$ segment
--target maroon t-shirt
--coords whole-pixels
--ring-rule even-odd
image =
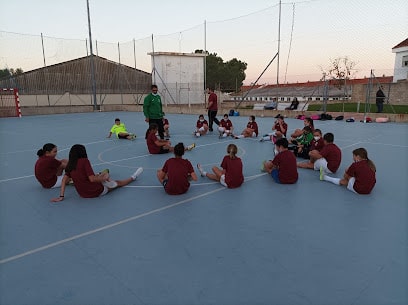
[[[68,173],[65,174],[72,178],[75,187],[79,195],[84,198],[92,198],[97,197],[103,192],[104,188],[101,182],[92,182],[89,180],[89,176],[95,175],[90,163],[87,158],[80,158],[77,162],[76,169],[75,169]]]
[[[225,156],[224,157],[222,161],[221,166],[225,171],[225,183],[227,184],[228,188],[236,188],[240,186],[241,186],[244,181],[242,160],[238,157],[235,157],[233,160],[229,155]]]
[[[256,122],[249,122],[248,121],[247,128],[254,129],[254,131],[257,137],[258,135],[258,126]]]
[[[53,157],[44,155],[40,157],[39,157],[35,164],[35,176],[40,183],[44,188],[50,188],[54,186],[57,180],[57,171],[60,165],[61,165],[61,161],[58,160]]]
[[[202,122],[199,120],[198,119],[196,125],[197,129],[198,129],[204,126],[204,125],[208,125],[208,124],[207,120],[205,120]]]
[[[211,101],[212,102],[213,102],[211,106],[209,106],[208,110],[218,110],[217,101],[217,95],[213,92],[211,93],[210,94],[208,99],[209,105]]]
[[[287,129],[288,127],[287,128],[287,123],[283,121],[282,124],[282,125],[285,130],[284,133],[282,130],[280,125],[278,121],[276,121],[276,123],[274,125],[273,131],[274,130],[278,131],[285,135],[286,138]]]
[[[317,142],[314,138],[312,141],[310,147],[310,151],[312,150],[316,150],[320,152],[323,148],[324,146],[324,142],[323,138],[320,138]]]
[[[223,127],[227,130],[231,130],[232,124],[232,122],[228,119],[226,122],[223,118],[221,121],[220,119],[220,123],[219,126],[222,127]]]
[[[367,160],[360,160],[362,161],[355,162],[346,170],[346,174],[352,177],[355,177],[355,182],[353,187],[356,192],[360,194],[369,194],[374,187],[376,183],[376,174],[369,166]]]
[[[327,165],[328,169],[333,173],[335,173],[338,169],[340,165],[341,161],[341,150],[333,143],[327,143],[323,148],[320,153],[321,156],[325,158],[328,164]]]
[[[160,146],[158,146],[154,143],[157,141],[157,137],[154,132],[149,132],[147,137],[146,142],[148,149],[149,153],[154,154],[158,154],[160,151]]]
[[[278,177],[279,175],[279,179],[282,184],[292,184],[297,182],[298,178],[297,163],[295,155],[290,151],[288,150],[284,150],[276,155],[272,162],[274,165],[278,167],[279,172]]]
[[[176,195],[185,193],[189,188],[190,184],[188,179],[190,174],[194,172],[193,166],[189,160],[180,158],[169,158],[165,163],[162,169],[162,171],[166,173],[168,177],[168,181],[165,187],[166,192],[171,195]]]

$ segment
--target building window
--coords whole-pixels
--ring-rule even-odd
[[[316,97],[315,101],[316,99],[316,101],[320,101],[320,97]]]
[[[287,99],[288,102],[292,100],[291,99],[289,96]]]
[[[286,99],[283,97],[281,97],[280,100],[283,101]]]
[[[408,56],[403,56],[402,59],[402,67],[408,67]]]
[[[311,101],[313,100],[312,97],[307,97],[309,98],[306,100]]]

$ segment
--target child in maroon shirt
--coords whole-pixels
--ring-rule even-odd
[[[329,173],[335,173],[338,169],[340,165],[341,161],[341,151],[339,147],[333,143],[334,139],[334,135],[331,133],[326,133],[323,138],[325,144],[323,148],[320,152],[316,150],[311,150],[309,153],[310,158],[309,162],[300,162],[296,165],[300,168],[305,168],[317,170],[317,171],[323,168],[324,172]]]
[[[277,183],[284,184],[292,184],[296,183],[298,179],[298,175],[296,163],[296,158],[292,152],[288,150],[288,140],[285,138],[281,138],[276,141],[275,146],[278,153],[273,160],[265,161],[263,162],[262,171],[268,172]]]
[[[63,172],[68,162],[67,159],[58,160],[56,157],[57,153],[57,145],[50,143],[46,143],[37,153],[38,158],[35,164],[35,176],[40,183],[44,188],[51,188],[60,187],[63,179]]]
[[[376,168],[374,163],[368,158],[368,154],[365,148],[358,148],[353,151],[353,159],[354,163],[349,166],[345,172],[343,179],[338,178],[334,178],[323,174],[323,171],[321,171],[320,180],[328,181],[341,186],[347,186],[347,189],[356,193],[361,194],[369,194],[375,186],[376,182]]]
[[[313,139],[310,146],[309,152],[313,150],[316,150],[320,152],[323,149],[324,145],[324,140],[320,129],[315,129],[313,132]]]
[[[228,155],[224,156],[221,164],[221,168],[214,166],[212,169],[214,173],[208,173],[204,171],[201,165],[197,163],[197,167],[200,172],[202,177],[207,177],[213,180],[218,181],[224,186],[230,188],[236,188],[241,186],[244,181],[242,160],[236,156],[238,149],[235,144],[229,144],[227,147],[227,151]]]
[[[278,114],[276,118],[278,118],[277,119],[272,127],[272,133],[264,134],[260,140],[260,142],[268,141],[269,140],[273,142],[274,143],[276,143],[277,139],[279,139],[285,137],[287,132],[288,126],[286,122],[285,123],[284,118],[282,115]]]
[[[166,192],[171,195],[177,195],[185,193],[188,191],[190,185],[189,180],[191,179],[197,182],[197,176],[194,171],[193,167],[190,161],[181,157],[184,155],[185,149],[183,143],[178,143],[174,148],[174,153],[175,157],[167,160],[162,169],[157,170],[157,176],[159,181],[163,186]]]
[[[199,115],[199,118],[196,123],[196,127],[194,133],[195,136],[198,137],[202,136],[203,135],[207,134],[209,128],[207,120],[204,119],[204,115],[200,114],[202,115]]]
[[[220,121],[218,129],[220,134],[219,136],[220,138],[230,136],[232,136],[233,128],[232,122],[229,119],[228,114],[224,114],[224,118]]]
[[[150,154],[164,154],[169,152],[173,152],[174,148],[174,147],[171,146],[171,142],[168,140],[161,139],[157,138],[156,134],[158,131],[158,125],[155,123],[151,123],[148,129],[147,129],[145,137],[148,150]],[[195,143],[193,143],[185,148],[185,150],[191,150],[195,147]]]
[[[75,188],[80,196],[84,198],[93,198],[105,195],[106,194],[116,188],[124,186],[135,180],[143,172],[143,168],[138,168],[132,176],[123,180],[111,180],[109,176],[109,170],[95,175],[86,152],[85,146],[78,144],[76,144],[71,147],[69,154],[69,158],[62,183],[59,197],[50,199],[53,202],[58,202],[64,199],[65,186],[69,179],[73,180]]]
[[[255,116],[253,115],[251,115],[247,124],[246,128],[242,131],[241,135],[237,135],[233,137],[236,139],[247,137],[257,137],[258,135],[258,126],[256,121],[255,120]]]

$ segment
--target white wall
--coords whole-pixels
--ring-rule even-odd
[[[403,47],[394,49],[391,51],[396,54],[395,57],[394,71],[393,82],[397,82],[399,80],[404,80],[408,79],[408,66],[403,66],[403,58],[404,56],[408,56],[408,45],[407,47]]]
[[[151,55],[153,71],[152,76],[152,82],[158,85],[159,92],[162,98],[162,102],[166,105],[179,104],[183,104],[187,105],[204,103],[206,97],[204,87],[204,54],[196,54],[164,52],[155,52],[153,57],[153,53],[147,53]]]

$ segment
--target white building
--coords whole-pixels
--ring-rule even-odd
[[[152,83],[157,85],[162,98],[162,102],[166,105],[179,104],[187,105],[204,103],[206,98],[204,84],[204,64],[205,54],[195,53],[156,52],[147,54],[151,55],[152,65]]]
[[[395,53],[395,57],[394,72],[393,82],[397,82],[399,80],[407,80],[408,78],[408,38],[403,41],[394,47],[392,48],[392,52]]]

